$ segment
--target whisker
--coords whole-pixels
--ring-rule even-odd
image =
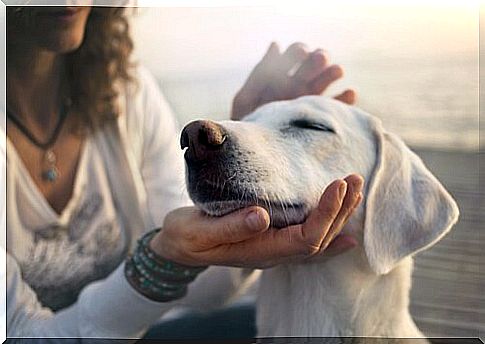
[[[240,198],[240,202],[243,203],[245,199],[246,192],[247,192],[246,188],[238,187],[238,189],[242,189],[242,197]],[[241,184],[240,181],[239,184]]]
[[[228,181],[232,179],[232,177],[228,178],[224,179],[224,180],[221,190],[221,196],[223,196],[224,189]]]
[[[288,218],[286,202],[285,202],[280,198],[282,197],[278,197],[279,200],[282,208],[283,213],[285,220],[286,225],[285,227],[289,226],[289,218]]]
[[[254,184],[252,184],[253,194],[254,200],[257,206],[259,206],[259,199],[257,190]]]
[[[269,195],[267,194],[265,190],[264,191],[264,195],[263,199],[265,203],[267,209],[268,209],[271,221],[272,219],[273,221],[273,208],[271,203],[269,199]]]
[[[226,180],[229,181],[235,178],[237,174],[237,170],[235,173],[234,171],[234,174],[230,177]]]

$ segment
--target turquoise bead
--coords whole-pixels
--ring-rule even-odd
[[[43,173],[43,175],[44,179],[50,182],[51,182],[55,181],[58,177],[58,173],[56,170],[56,169],[51,168]]]

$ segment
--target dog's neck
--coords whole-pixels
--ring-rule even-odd
[[[257,310],[258,336],[360,336],[417,337],[422,336],[409,315],[408,309],[412,261],[410,257],[406,259],[387,275],[379,276],[373,274],[365,264],[363,249],[357,248],[349,252],[318,263],[284,265],[265,271],[261,279]]]

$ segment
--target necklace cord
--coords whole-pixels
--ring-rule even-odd
[[[69,111],[69,107],[64,101],[60,109],[59,118],[55,128],[51,136],[44,142],[39,141],[19,119],[14,114],[11,110],[7,108],[6,114],[8,119],[12,121],[31,143],[43,150],[48,150],[56,142],[68,113]]]

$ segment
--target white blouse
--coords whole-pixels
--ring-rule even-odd
[[[88,138],[83,146],[74,185],[73,194],[67,205],[60,215],[54,211],[38,189],[11,143],[7,141],[7,153],[9,165],[17,166],[16,173],[8,175],[9,185],[15,185],[14,192],[8,194],[8,228],[16,228],[21,230],[9,231],[7,244],[9,252],[16,260],[22,272],[22,277],[35,292],[40,302],[53,310],[59,310],[75,302],[81,290],[91,282],[106,277],[123,261],[127,254],[128,244],[122,220],[117,212],[104,166],[102,153],[92,138]]]
[[[123,114],[114,125],[106,127],[87,138],[82,149],[72,197],[60,216],[54,211],[37,188],[11,143],[7,141],[6,171],[6,205],[2,204],[0,210],[0,224],[6,223],[7,241],[6,248],[7,270],[7,337],[139,338],[150,325],[175,306],[185,305],[206,309],[220,306],[242,286],[252,279],[238,268],[210,267],[190,285],[188,295],[183,299],[167,303],[157,303],[146,298],[134,290],[124,277],[124,259],[144,231],[162,226],[165,215],[173,209],[190,204],[184,186],[184,169],[182,153],[178,145],[178,128],[168,105],[159,92],[156,82],[146,70],[140,68],[137,72],[137,84],[125,86],[119,99]],[[0,171],[5,172],[5,157],[0,153]],[[5,136],[5,128],[1,128],[1,135]],[[6,280],[3,270],[0,280]]]

